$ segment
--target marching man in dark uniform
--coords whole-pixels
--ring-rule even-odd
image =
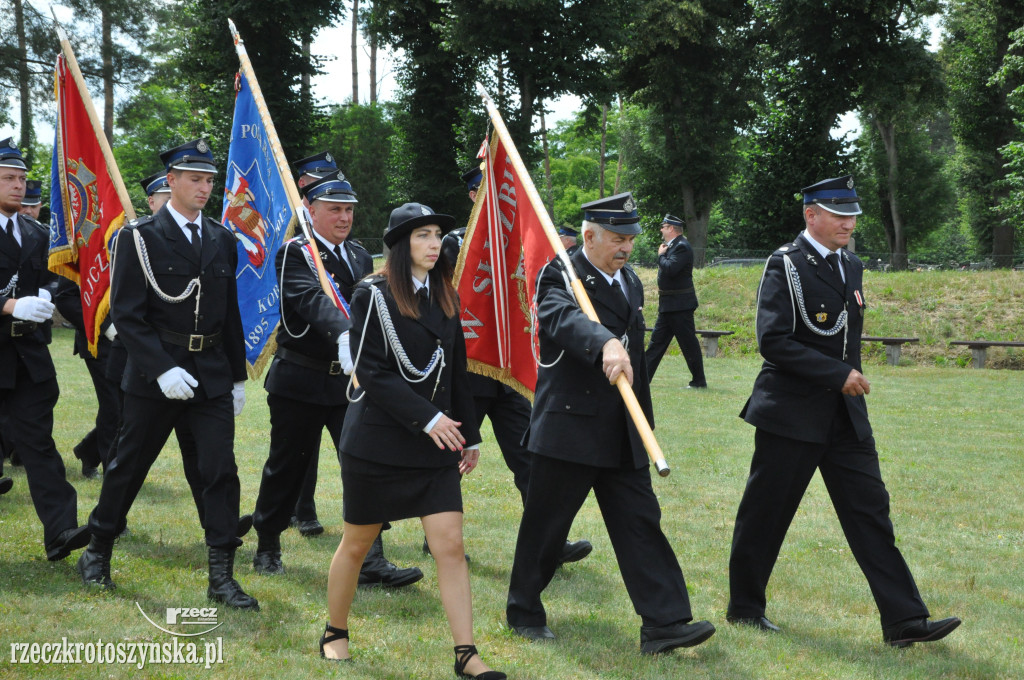
[[[558,229],[558,234],[563,247],[570,256],[576,252],[579,248],[578,239],[579,231],[567,226],[563,226]]]
[[[532,456],[529,487],[515,552],[506,611],[508,623],[518,635],[535,640],[554,639],[540,595],[553,577],[571,523],[591,490],[595,493],[629,597],[642,620],[641,651],[650,654],[701,644],[716,631],[708,621],[693,622],[684,578],[675,555],[660,526],[661,510],[651,484],[648,458],[641,439],[614,384],[620,374],[628,378],[649,422],[653,422],[650,390],[644,358],[643,285],[626,262],[640,228],[633,198],[629,192],[584,204],[583,247],[570,259],[601,321],[591,321],[579,307],[563,273],[561,261],[556,259],[541,272],[536,295],[540,350],[540,366],[528,442]]]
[[[244,406],[245,356],[236,285],[237,248],[230,232],[200,212],[210,197],[216,168],[207,141],[200,139],[161,153],[171,191],[171,199],[154,217],[141,219],[119,231],[112,270],[112,312],[117,330],[129,354],[122,385],[126,393],[117,456],[105,473],[99,500],[89,519],[93,540],[77,564],[83,581],[111,589],[110,562],[114,539],[125,525],[126,517],[152,465],[177,422],[188,421],[197,444],[199,468],[204,485],[205,531],[209,554],[209,598],[235,608],[259,610],[256,599],[246,594],[233,577],[234,554],[241,541],[236,537],[240,488],[234,456],[234,419]]]
[[[803,189],[805,229],[795,241],[779,248],[768,260],[759,288],[756,327],[759,349],[765,360],[741,416],[756,428],[755,449],[746,488],[738,509],[730,560],[730,598],[727,620],[774,632],[780,629],[766,617],[766,588],[787,531],[814,471],[819,469],[852,552],[867,579],[880,613],[884,642],[897,647],[941,639],[961,624],[955,617],[933,622],[895,540],[889,513],[889,496],[883,483],[865,400],[871,385],[861,372],[860,346],[865,306],[861,261],[845,249],[861,212],[851,175],[823,181]]]
[[[493,432],[507,466],[513,474],[513,480],[525,504],[530,475],[530,454],[522,439],[529,427],[532,409],[529,401],[516,391],[498,380],[477,373],[469,372],[469,381],[472,392],[478,429],[482,427],[485,418],[489,418]],[[583,539],[574,541],[565,540],[558,564],[580,561],[589,555],[593,548],[589,541]],[[455,268],[466,230],[463,226],[446,234],[442,242],[442,251]],[[467,184],[470,199],[474,201],[483,177],[480,167],[475,165],[460,176]],[[428,552],[428,547],[425,539],[423,552]]]
[[[51,340],[51,320],[55,306],[51,301],[57,277],[48,270],[49,231],[33,219],[19,212],[25,192],[27,167],[19,150],[9,138],[0,143],[0,409],[6,413],[5,429],[9,430],[10,440],[16,442],[35,509],[43,525],[44,545],[48,561],[64,559],[74,550],[84,547],[89,541],[89,530],[77,523],[77,492],[66,479],[64,465],[52,439],[53,413],[60,392],[48,346]],[[2,475],[2,462],[0,458],[0,494],[10,491],[12,480]]]
[[[707,388],[700,345],[695,332],[694,312],[698,306],[692,275],[693,267],[693,251],[686,238],[682,235],[683,223],[681,219],[666,213],[661,225],[663,243],[659,245],[658,270],[659,304],[658,315],[647,350],[647,368],[649,376],[652,379],[673,337],[677,339],[691,376],[688,388]]]
[[[318,464],[322,430],[326,428],[336,446],[349,402],[345,393],[352,367],[349,345],[350,320],[321,287],[307,240],[301,237],[285,242],[278,252],[276,265],[281,288],[282,323],[276,338],[278,348],[265,382],[271,419],[270,453],[264,469],[253,522],[260,537],[253,566],[259,574],[284,574],[279,536],[286,528],[308,474],[308,468]],[[309,206],[318,253],[341,298],[348,302],[355,284],[373,270],[372,256],[359,244],[349,240],[357,197],[352,187],[337,170],[302,188]],[[418,568],[401,569],[384,559],[381,536],[376,537],[359,575],[359,584],[399,587],[419,581],[424,576]]]

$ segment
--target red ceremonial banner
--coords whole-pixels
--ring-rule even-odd
[[[469,370],[501,381],[532,400],[537,378],[534,295],[538,271],[554,257],[554,251],[503,144],[497,139],[482,144],[480,156],[484,158],[483,178],[469,222],[456,268],[455,279],[462,306],[461,321],[466,341]]]
[[[89,95],[80,91],[67,67],[64,56],[59,54],[55,70],[55,93],[58,109],[51,179],[51,244],[48,261],[48,268],[80,285],[84,322],[90,351],[95,355],[101,325],[109,312],[109,259],[108,244],[125,219],[125,213],[83,101]]]

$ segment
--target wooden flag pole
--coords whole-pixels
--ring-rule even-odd
[[[127,220],[135,220],[136,214],[123,181],[109,143],[104,133],[91,97],[89,93],[72,48],[66,33],[53,14],[62,52],[68,68],[76,84],[105,161],[110,176]]]
[[[592,321],[600,323],[598,316],[583,286],[576,273],[527,170],[521,159],[500,115],[486,91],[480,83],[476,83],[476,88],[484,103],[496,132],[505,146],[507,154],[523,184],[532,206],[549,241],[557,256],[561,259],[570,278],[571,285],[580,308]],[[664,477],[670,474],[670,468],[636,397],[626,377],[620,374],[616,380],[616,384],[624,401],[628,411],[644,443],[646,449],[660,476]]]
[[[325,293],[332,299],[332,288],[320,257],[316,238],[312,235],[312,227],[307,220],[296,184],[292,178],[289,167],[260,87],[243,42],[232,19],[228,19],[229,26],[240,62],[240,70],[247,79],[267,134],[268,140],[284,185],[288,201],[295,214],[303,234],[307,239],[313,252],[313,259],[320,284]]]

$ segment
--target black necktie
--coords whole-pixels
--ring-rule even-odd
[[[14,234],[14,217],[12,217],[7,220],[5,231],[6,235],[10,242],[11,247],[16,251],[20,249],[20,246],[17,241]]]
[[[840,269],[838,253],[831,253],[826,256],[826,260],[830,266],[836,283],[838,283],[841,289],[845,289],[845,284]]]
[[[627,307],[631,307],[631,302],[627,290],[621,285],[617,279],[612,279],[612,288],[618,291],[622,294],[625,301],[627,305]]]
[[[333,252],[341,264],[351,273],[352,273],[351,267],[350,267],[345,259],[342,255],[341,249],[343,248],[338,244],[334,246]]]
[[[198,225],[190,222],[186,225],[191,232],[191,243],[197,259],[201,261],[202,244]]]
[[[424,301],[429,302],[429,289],[425,286],[421,286],[417,292],[417,296]]]

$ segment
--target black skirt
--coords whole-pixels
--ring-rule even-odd
[[[341,451],[340,457],[342,470],[343,498],[343,517],[345,522],[358,525],[374,524],[430,515],[442,512],[463,512],[458,462],[443,467],[417,468],[383,464],[351,456]]]

